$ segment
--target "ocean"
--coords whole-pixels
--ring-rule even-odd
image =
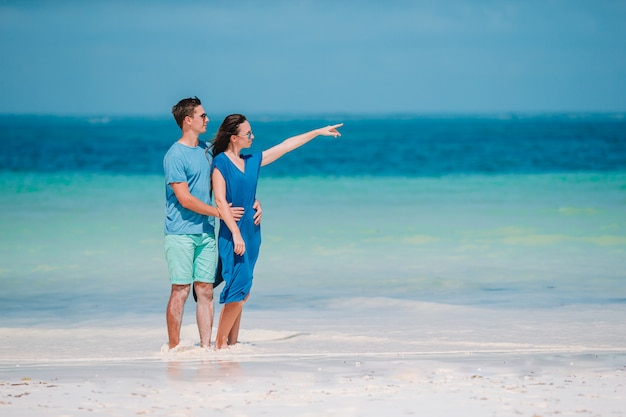
[[[500,114],[496,115],[294,116],[249,116],[255,138],[252,150],[263,150],[292,135],[334,122],[344,122],[341,138],[319,138],[262,170],[257,197],[263,206],[263,241],[251,297],[244,311],[243,332],[261,344],[267,332],[282,330],[285,339],[300,333],[335,332],[357,344],[358,336],[389,335],[384,345],[405,341],[409,327],[417,339],[440,332],[451,320],[440,321],[438,312],[464,321],[463,330],[491,327],[498,318],[524,324],[522,317],[536,317],[537,326],[547,317],[563,330],[571,317],[594,319],[596,313],[609,312],[622,323],[626,309],[626,114]],[[3,115],[0,119],[0,329],[66,329],[102,326],[150,330],[165,343],[165,310],[170,288],[162,247],[164,205],[163,154],[180,133],[172,117],[70,117]],[[193,344],[194,306],[189,299],[184,322]],[[204,139],[209,141],[223,118],[213,116]],[[21,349],[6,342],[4,360]],[[551,333],[534,329],[538,342]],[[159,352],[160,344],[146,345],[143,350]],[[605,341],[608,346],[623,343],[623,339]]]

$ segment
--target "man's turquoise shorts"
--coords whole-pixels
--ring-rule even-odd
[[[213,233],[197,234],[165,235],[164,241],[165,256],[168,266],[171,285],[186,285],[196,282],[214,283],[216,274],[217,262],[217,250],[215,237]]]

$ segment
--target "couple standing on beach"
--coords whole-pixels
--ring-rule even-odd
[[[250,125],[245,116],[238,114],[228,115],[218,130],[212,146],[198,139],[205,132],[209,119],[198,97],[182,99],[172,109],[173,115],[182,132],[181,138],[170,147],[163,160],[166,185],[166,210],[164,248],[171,284],[171,292],[166,311],[169,349],[175,348],[179,343],[184,306],[193,285],[197,296],[196,317],[202,347],[209,347],[213,323],[213,292],[217,271],[217,251],[220,258],[224,283],[220,301],[224,306],[221,312],[215,344],[216,349],[222,349],[237,342],[243,306],[249,295],[261,241],[260,224],[262,213],[260,205],[256,199],[256,188],[260,167],[267,165],[318,136],[341,136],[337,129],[343,124],[324,127],[291,137],[265,151],[244,155],[239,152],[250,147],[254,136]],[[221,220],[217,242],[214,231],[214,217]],[[211,197],[214,192],[217,207],[211,206]]]

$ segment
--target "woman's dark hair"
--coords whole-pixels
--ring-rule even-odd
[[[231,114],[225,118],[220,126],[212,143],[212,153],[213,157],[225,151],[228,147],[231,135],[238,135],[238,130],[240,125],[247,120],[245,116],[240,114]]]
[[[179,127],[182,129],[184,119],[188,116],[193,118],[195,108],[201,105],[201,100],[197,97],[191,97],[184,99],[180,100],[172,109],[172,113]]]

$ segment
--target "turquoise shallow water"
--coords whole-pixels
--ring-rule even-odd
[[[626,304],[626,173],[619,172],[503,175],[459,175],[419,178],[383,177],[335,177],[265,178],[262,173],[258,196],[264,206],[263,243],[249,310],[276,310],[302,307],[314,309],[333,300],[385,297],[422,302],[507,309],[512,308],[553,308],[580,304],[595,305]],[[0,268],[0,319],[4,325],[59,323],[78,323],[109,317],[131,320],[163,315],[169,289],[162,249],[163,184],[160,175],[130,175],[99,173],[4,173],[0,173],[2,216],[0,220],[2,262]]]
[[[624,302],[626,284],[624,280],[626,239],[624,175],[575,174],[571,175],[474,176],[412,179],[358,179],[275,181],[269,187],[288,196],[298,204],[281,206],[270,197],[267,202],[270,253],[260,265],[269,274],[276,264],[305,265],[295,277],[285,270],[285,287],[295,278],[300,286],[318,291],[327,296],[381,295],[456,304],[488,304],[505,308],[509,306],[553,306],[570,303],[590,303]],[[303,282],[297,275],[307,276]]]

